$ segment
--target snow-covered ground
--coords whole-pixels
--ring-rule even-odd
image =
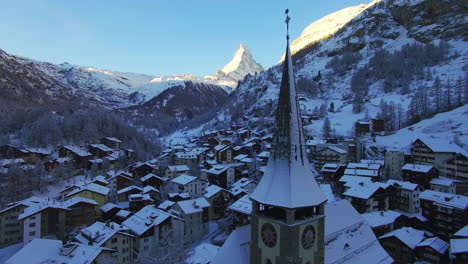
[[[8,259],[18,252],[22,247],[22,243],[18,243],[18,244],[11,245],[0,249],[0,264],[1,264],[5,263]]]
[[[399,130],[395,134],[387,136],[378,136],[376,140],[378,145],[389,147],[393,147],[404,150],[408,147],[408,145],[418,138],[426,138],[435,139],[439,142],[446,142],[447,144],[454,143],[459,143],[466,150],[468,150],[468,104],[451,111],[435,115],[433,118],[425,120],[403,129]]]

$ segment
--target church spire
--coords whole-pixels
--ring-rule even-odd
[[[288,208],[295,208],[313,206],[323,203],[326,199],[316,182],[306,155],[304,136],[297,99],[292,60],[289,44],[289,26],[290,18],[286,9],[287,40],[286,51],[286,57],[283,64],[283,71],[277,108],[276,113],[272,148],[271,153],[264,176],[254,192],[251,196],[252,199],[260,203]]]

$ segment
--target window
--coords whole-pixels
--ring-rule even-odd
[[[112,244],[117,243],[118,238],[117,240],[117,238],[112,238],[111,241]]]
[[[35,236],[35,231],[31,231],[33,232],[29,232],[29,236]]]
[[[36,225],[36,223],[31,223],[30,222],[29,227],[35,227]]]

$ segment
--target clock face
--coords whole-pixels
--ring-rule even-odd
[[[302,245],[304,249],[308,249],[308,248],[312,247],[313,244],[315,239],[315,230],[313,226],[311,225],[308,226],[304,228],[302,235]]]
[[[277,241],[277,234],[275,229],[273,225],[268,223],[266,223],[262,225],[261,232],[261,237],[264,244],[271,248],[275,246]]]

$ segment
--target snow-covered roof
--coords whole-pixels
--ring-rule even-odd
[[[121,210],[114,216],[122,218],[127,218],[131,213],[130,211],[122,209],[123,210]]]
[[[188,184],[193,181],[197,179],[197,177],[183,174],[171,180],[173,182],[177,184],[184,185]]]
[[[108,195],[110,189],[107,187],[94,183],[90,183],[83,186],[81,186],[77,189],[74,190],[67,195],[67,197],[71,196],[86,190],[92,192],[100,194],[106,196]]]
[[[341,200],[333,203],[326,203],[325,208],[325,263],[351,263],[355,264],[364,263],[393,263],[392,259],[388,254],[381,246],[370,227],[365,220],[354,208],[347,200]]]
[[[225,145],[216,145],[214,148],[215,151],[219,151],[222,150],[228,146]]]
[[[429,165],[411,164],[406,164],[400,169],[405,170],[407,170],[415,172],[419,172],[426,173],[430,171],[433,167],[434,166]]]
[[[411,249],[415,249],[418,244],[425,239],[425,231],[415,229],[411,227],[405,227],[398,229],[381,236],[378,238],[381,239],[391,237],[395,237],[405,244],[406,245]]]
[[[126,187],[118,191],[117,194],[120,194],[128,192],[135,189],[139,191],[140,192],[142,192],[142,188],[139,187],[134,185],[132,185],[127,187]]]
[[[437,185],[447,186],[451,186],[451,185],[456,183],[460,181],[454,179],[443,177],[438,177],[440,178],[435,178],[430,181],[430,184]]]
[[[320,139],[313,139],[311,140],[307,140],[306,143],[307,146],[313,146],[317,145],[326,144],[326,140]]]
[[[378,170],[360,169],[351,169],[347,168],[344,172],[344,175],[349,176],[355,176],[370,177],[374,178],[375,177],[379,177],[379,172]]]
[[[142,182],[149,180],[151,178],[158,178],[158,176],[154,175],[156,174],[150,173],[146,175],[140,179]]]
[[[327,198],[327,202],[330,203],[334,202],[336,199],[334,195],[333,194],[332,189],[330,184],[319,184],[319,186],[321,190]]]
[[[249,197],[251,196],[248,194],[247,194],[242,197],[229,206],[228,209],[244,214],[249,215],[251,215],[252,209],[252,202]]]
[[[176,203],[170,200],[165,200],[165,201],[160,204],[159,203],[158,209],[165,210],[166,210],[171,207]]]
[[[180,207],[184,214],[190,214],[199,213],[203,211],[203,209],[211,206],[208,201],[203,197],[202,197],[194,199],[181,201],[176,202],[178,203],[176,204]]]
[[[129,229],[113,222],[105,223],[97,221],[90,226],[82,229],[74,238],[77,241],[83,244],[100,247],[110,239],[116,234],[119,233],[131,236],[131,235],[124,232]]]
[[[347,152],[347,151],[335,146],[327,146],[327,148],[332,150],[338,153],[342,154],[346,154]]]
[[[95,246],[90,246],[78,243],[70,243],[64,246],[70,250],[68,254],[61,254],[62,243],[60,240],[40,239],[34,239],[27,244],[19,251],[9,259],[6,262],[6,264],[35,263],[58,263],[81,264],[86,264],[93,263],[103,250],[111,250]]]
[[[391,180],[389,180],[388,179],[387,184],[392,185],[392,186],[397,185],[401,188],[407,190],[413,191],[417,189],[418,185],[419,184],[415,184],[407,181]]]
[[[259,155],[258,153],[258,157],[263,158],[269,158],[270,154],[270,152],[266,151],[262,151]]]
[[[91,144],[90,146],[94,148],[96,148],[102,151],[106,152],[110,152],[114,151],[105,145],[101,144]]]
[[[80,147],[71,145],[68,145],[63,147],[65,148],[81,157],[92,156],[92,154],[85,149]]]
[[[210,169],[206,172],[208,173],[216,175],[218,175],[222,173],[233,166],[233,164],[226,164],[220,165],[222,164],[216,164]]]
[[[2,209],[0,212],[0,214],[7,211],[12,209],[20,205],[28,207],[32,206],[39,203],[43,201],[43,199],[35,196],[32,196],[28,198],[20,201],[8,203],[6,208]]]
[[[250,224],[245,226],[239,227],[232,232],[217,254],[214,258],[211,264],[246,264],[250,263],[250,252],[251,232],[251,228]]]
[[[434,202],[436,204],[447,206],[456,207],[454,208],[464,209],[468,208],[468,196],[451,194],[447,193],[434,191],[430,190],[426,190],[419,195],[419,199],[429,200]]]
[[[110,211],[111,210],[115,208],[119,208],[120,210],[120,208],[117,204],[111,203],[108,203],[104,204],[104,205],[100,207],[101,211],[105,212],[105,213]]]
[[[51,208],[65,210],[70,210],[67,205],[62,202],[53,199],[51,200],[47,199],[43,199],[40,203],[36,203],[24,209],[23,213],[18,216],[18,220],[21,220],[38,213],[39,212],[46,209]]]
[[[216,194],[224,190],[226,191],[226,190],[214,184],[209,186],[205,189],[206,193],[204,195],[205,198],[210,198]]]
[[[168,168],[170,171],[179,172],[188,171],[191,169],[186,165],[175,165],[171,166],[168,166]]]
[[[106,137],[104,138],[110,141],[116,142],[117,143],[121,143],[122,141],[114,137]]]
[[[460,153],[464,154],[468,152],[455,143],[451,141],[450,142],[433,139],[428,137],[424,137],[424,138],[421,137],[417,139],[421,140],[427,147],[429,147],[432,151],[436,152],[451,153]]]
[[[166,220],[174,216],[162,210],[158,209],[151,205],[147,205],[139,211],[129,218],[122,223],[123,225],[127,227],[135,234],[139,236],[145,232],[149,229],[160,224]]]
[[[209,243],[204,242],[194,248],[193,249],[190,253],[188,258],[186,259],[185,263],[190,264],[210,264],[211,262],[218,253],[220,249],[220,247],[213,245]]]
[[[468,238],[463,238],[461,239],[451,239],[450,242],[450,250],[451,254],[457,254],[464,253],[468,252]]]
[[[142,190],[144,194],[148,193],[149,192],[155,192],[159,193],[160,191],[152,186],[148,185],[144,187],[143,188]]]
[[[465,225],[465,226],[456,232],[453,236],[454,237],[464,237],[468,238],[468,225]]]
[[[394,223],[397,218],[401,216],[401,213],[391,210],[387,210],[389,211],[378,211],[362,214],[362,215],[366,220],[372,228],[374,228]]]
[[[428,238],[418,244],[417,247],[423,247],[428,246],[439,252],[440,254],[444,254],[448,249],[449,248],[449,244],[441,239],[437,237],[431,237],[433,238]]]
[[[349,189],[345,192],[343,194],[344,196],[348,196],[363,199],[369,199],[375,192],[381,188],[386,189],[388,186],[388,184],[377,182],[361,182],[361,183],[354,185]]]
[[[97,202],[91,199],[84,198],[80,197],[72,197],[72,198],[67,200],[63,202],[63,205],[68,208],[73,206],[79,203],[86,203],[90,204],[95,205],[97,206],[98,204]]]
[[[341,166],[340,164],[331,163],[327,163],[325,164],[324,164],[321,170],[321,172],[337,172],[338,170]]]

